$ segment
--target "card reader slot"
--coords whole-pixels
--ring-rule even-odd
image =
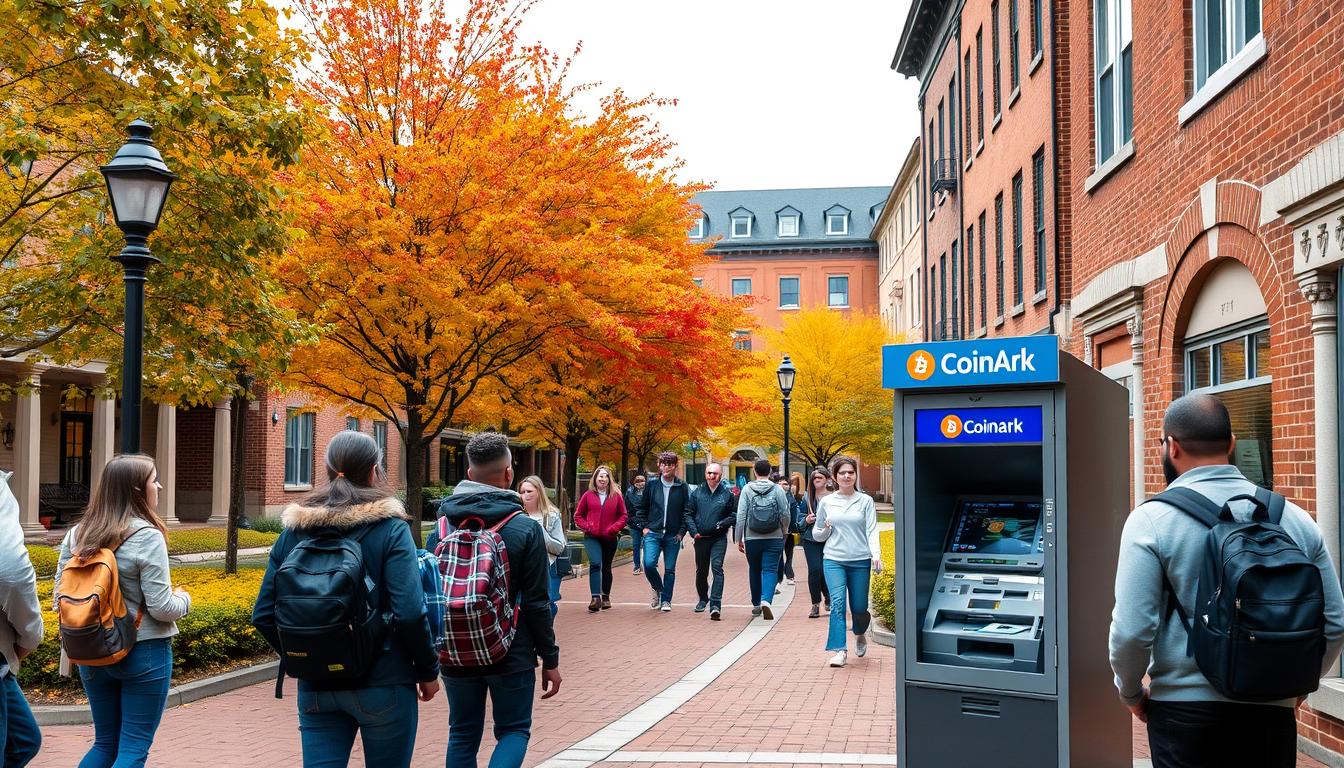
[[[1029,596],[1029,592],[1025,590],[1006,590],[1003,594],[1004,599],[1027,599]]]
[[[972,589],[972,593],[978,594],[1001,595],[1004,591],[997,589],[977,588]]]

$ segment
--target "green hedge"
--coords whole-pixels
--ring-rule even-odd
[[[284,527],[281,518],[277,516],[264,515],[254,518],[249,518],[248,523],[251,530],[261,533],[271,533],[278,534],[282,532]]]

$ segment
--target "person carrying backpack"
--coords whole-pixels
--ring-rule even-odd
[[[1235,442],[1226,406],[1210,394],[1191,394],[1172,402],[1163,421],[1162,464],[1169,489],[1140,505],[1128,516],[1121,539],[1110,640],[1110,660],[1120,698],[1147,727],[1154,767],[1246,765],[1268,768],[1296,765],[1297,739],[1295,708],[1336,661],[1344,640],[1344,597],[1317,524],[1302,508],[1250,483],[1230,461]]]
[[[347,766],[357,732],[362,739],[366,766],[405,768],[412,758],[418,722],[418,701],[430,701],[439,690],[437,657],[433,648],[417,556],[403,505],[384,486],[381,450],[371,435],[343,430],[328,443],[325,456],[328,484],[282,512],[283,532],[272,547],[251,622],[281,658],[281,674],[297,678],[299,723],[304,766]],[[277,697],[284,681],[277,680]]]
[[[36,574],[25,546],[17,500],[8,487],[9,474],[0,470],[0,766],[7,768],[23,768],[38,754],[42,735],[16,677],[23,659],[39,646],[44,636],[44,624],[36,590]]]
[[[523,764],[529,742],[538,663],[542,668],[542,700],[556,695],[560,688],[559,655],[550,608],[545,532],[523,512],[521,496],[512,490],[513,472],[508,436],[487,431],[473,436],[466,445],[468,479],[456,485],[452,495],[440,505],[440,520],[425,547],[438,554],[445,577],[445,646],[439,655],[449,708],[449,734],[446,759],[447,768],[475,768],[484,729],[487,699],[491,702],[496,743],[489,765],[493,768],[517,768]],[[482,604],[491,606],[488,611],[469,610]]]
[[[753,607],[752,614],[772,621],[774,615],[771,603],[778,578],[779,561],[784,549],[784,539],[788,534],[792,506],[784,489],[770,479],[771,467],[768,460],[760,459],[754,463],[755,479],[743,488],[738,498],[735,534],[739,550],[746,553],[749,567],[749,583]]]
[[[156,512],[161,488],[153,459],[142,454],[116,455],[104,469],[80,523],[68,531],[61,544],[54,590],[62,647],[78,671],[89,702],[95,731],[94,743],[79,764],[80,768],[144,766],[166,704],[173,666],[171,638],[179,632],[175,622],[188,614],[192,603],[186,591],[172,588],[165,525]]]

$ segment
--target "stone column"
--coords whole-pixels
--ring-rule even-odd
[[[1316,473],[1316,497],[1315,510],[1324,540],[1334,562],[1340,563],[1340,541],[1338,443],[1336,315],[1336,288],[1333,270],[1314,270],[1298,277],[1299,285],[1311,308],[1311,328],[1313,340],[1314,420],[1314,461]]]
[[[231,496],[231,451],[232,445],[231,424],[232,420],[231,399],[222,399],[214,404],[214,426],[213,449],[211,505],[211,513],[208,523],[212,525],[227,525]]]
[[[21,390],[16,397],[15,443],[13,452],[16,471],[10,485],[19,503],[21,525],[26,541],[33,542],[45,541],[46,530],[39,521],[39,495],[41,452],[41,368],[33,368],[21,379],[19,385]]]
[[[159,404],[158,409],[155,459],[159,481],[163,488],[160,492],[159,499],[158,514],[166,523],[176,524],[180,523],[176,516],[175,498],[176,484],[176,406],[169,404]]]
[[[98,486],[105,467],[115,452],[114,442],[116,401],[112,396],[106,396],[99,394],[94,401],[91,454],[91,490]]]
[[[1144,476],[1145,422],[1146,415],[1145,408],[1143,373],[1144,362],[1143,357],[1142,306],[1136,308],[1136,316],[1127,321],[1127,326],[1131,339],[1132,361],[1132,389],[1131,393],[1133,413],[1132,420],[1132,464],[1132,483],[1133,503],[1136,507],[1147,499]]]

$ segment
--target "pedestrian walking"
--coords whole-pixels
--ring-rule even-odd
[[[821,499],[834,490],[831,473],[826,467],[818,465],[810,472],[805,501],[805,514],[802,520],[800,536],[808,570],[808,584],[811,606],[808,618],[818,618],[821,611],[830,612],[830,593],[825,579],[823,561],[824,543],[814,538],[814,527],[818,505]]]
[[[186,591],[172,588],[165,525],[156,513],[161,488],[153,459],[142,454],[117,455],[106,465],[80,523],[69,530],[61,543],[54,592],[62,628],[62,645],[72,661],[79,662],[79,674],[89,702],[95,732],[94,743],[79,764],[80,768],[143,767],[165,708],[172,672],[172,637],[179,632],[175,622],[188,614],[192,603]],[[114,604],[119,596],[127,615],[139,618],[138,625],[120,642],[105,648],[114,655],[99,657],[78,646],[64,630],[90,612],[77,610],[94,594],[107,595],[114,581],[117,595],[105,603]],[[100,565],[115,563],[115,577]]]
[[[754,469],[755,479],[744,487],[738,499],[735,532],[739,550],[746,553],[749,567],[749,583],[753,608],[752,615],[772,620],[774,616],[771,602],[775,592],[779,562],[783,549],[783,540],[788,531],[791,506],[785,490],[770,479],[771,469],[769,460],[761,459],[755,462]]]
[[[1237,765],[1286,768],[1296,765],[1297,737],[1295,709],[1333,666],[1344,643],[1344,596],[1319,527],[1305,510],[1251,483],[1229,460],[1235,445],[1227,407],[1215,396],[1194,393],[1178,399],[1169,406],[1162,425],[1162,464],[1169,490],[1133,509],[1125,523],[1120,546],[1110,638],[1110,660],[1120,698],[1146,726],[1154,768]],[[1247,542],[1268,533],[1274,545],[1243,548],[1239,557],[1218,560],[1211,569],[1219,575],[1272,555],[1274,568],[1255,568],[1253,578],[1219,580],[1218,592],[1200,578],[1211,567],[1205,561],[1222,540],[1219,532]],[[1238,626],[1231,634],[1237,643],[1226,657],[1235,665],[1233,675],[1207,678],[1205,650],[1230,637],[1221,627],[1222,617],[1234,614]],[[1313,594],[1306,603],[1285,599],[1241,599],[1247,591],[1276,584],[1275,573],[1289,574],[1291,593],[1307,585]],[[1234,680],[1241,684],[1272,685],[1277,691],[1246,699],[1226,685]],[[1198,616],[1198,628],[1186,618]],[[1225,514],[1235,521],[1217,522]],[[1296,619],[1307,619],[1304,630]]]
[[[628,517],[624,499],[615,484],[611,470],[605,465],[599,465],[591,476],[588,489],[580,498],[575,511],[574,525],[584,532],[584,546],[589,564],[589,583],[591,599],[588,610],[594,613],[611,607],[610,594],[613,582],[612,568],[621,532],[626,525]]]
[[[22,662],[43,640],[43,619],[36,591],[36,574],[25,546],[17,502],[8,485],[9,473],[0,472],[0,751],[0,764],[8,768],[23,768],[35,758],[41,746],[41,732],[16,678]]]
[[[557,565],[558,556],[564,554],[568,547],[568,541],[564,531],[561,513],[546,493],[546,489],[540,477],[533,474],[519,482],[518,489],[526,513],[542,527],[548,556],[549,568],[550,605],[552,618],[558,613],[558,603],[561,598],[560,588],[561,578]]]
[[[641,528],[644,538],[644,571],[652,590],[650,608],[671,612],[677,559],[685,531],[685,514],[689,493],[686,483],[676,475],[678,457],[674,452],[664,451],[658,455],[659,478],[648,484],[636,513],[636,525]],[[666,575],[658,572],[658,561],[661,554]]]
[[[696,585],[698,601],[694,611],[699,613],[709,609],[711,620],[719,621],[721,617],[724,580],[723,563],[727,548],[727,537],[735,522],[735,500],[730,490],[722,481],[722,466],[712,462],[705,467],[705,483],[698,486],[690,495],[685,516],[688,533],[692,536],[696,565]],[[711,572],[713,576],[712,588],[708,578]]]
[[[798,522],[794,514],[794,509],[801,497],[794,492],[792,479],[787,478],[781,473],[773,473],[771,477],[785,492],[790,502],[791,509],[788,532],[784,540],[784,549],[780,561],[777,574],[777,584],[793,585],[795,581],[795,572],[792,564],[795,545],[795,538]],[[799,487],[801,487],[801,481],[799,477]],[[777,587],[776,594],[780,593]],[[794,477],[798,478],[796,472]]]
[[[631,546],[633,569],[634,575],[642,574],[643,549],[642,545],[643,533],[641,528],[634,524],[634,515],[644,494],[647,480],[643,472],[639,469],[630,469],[624,496],[628,516],[627,527],[631,535]]]
[[[830,465],[838,490],[820,500],[813,531],[814,539],[824,544],[823,567],[830,597],[830,618],[826,650],[834,653],[829,663],[833,667],[843,667],[847,662],[847,639],[845,631],[845,610],[848,605],[852,619],[852,631],[856,639],[856,655],[863,658],[867,651],[867,631],[872,618],[869,609],[870,572],[880,573],[883,569],[874,500],[857,488],[858,473],[857,460],[841,455]]]
[[[556,695],[560,689],[559,655],[549,603],[545,536],[541,528],[528,519],[517,519],[522,513],[522,498],[510,489],[513,480],[512,459],[507,435],[485,432],[473,436],[467,443],[468,479],[458,484],[439,509],[448,526],[456,530],[477,526],[495,532],[508,554],[507,605],[514,606],[514,631],[499,660],[489,664],[453,664],[444,662],[441,666],[449,708],[449,733],[446,768],[475,768],[485,723],[487,698],[491,704],[496,745],[488,764],[493,768],[518,768],[524,762],[530,737],[538,662],[542,667],[542,700]],[[446,655],[463,659],[473,655],[476,648],[450,647]],[[441,537],[437,527],[426,543],[432,552]]]
[[[347,766],[356,735],[362,739],[365,765],[398,768],[410,766],[417,732],[420,701],[430,701],[440,689],[438,660],[433,648],[417,556],[404,507],[385,485],[381,449],[371,435],[342,430],[327,445],[324,462],[328,482],[300,502],[282,510],[283,532],[272,547],[251,622],[281,658],[282,672],[298,678],[298,718],[304,766]],[[359,564],[352,580],[330,565],[332,556]],[[334,606],[353,602],[357,618],[334,621]],[[313,611],[316,596],[324,610]]]

